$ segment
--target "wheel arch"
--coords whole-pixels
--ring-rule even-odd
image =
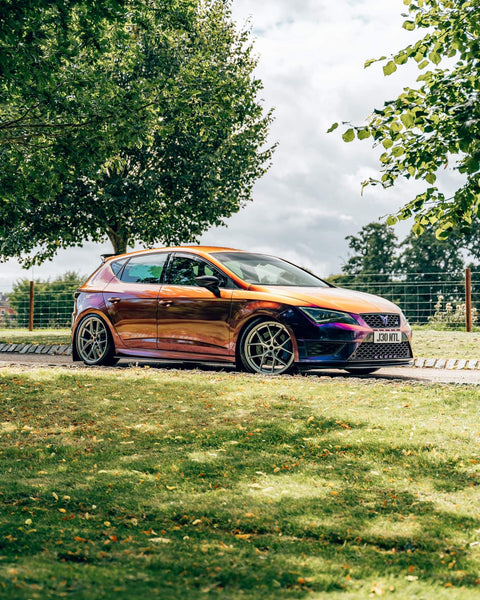
[[[76,336],[78,329],[78,327],[85,317],[94,315],[102,319],[105,323],[108,329],[114,349],[114,353],[116,354],[116,350],[118,346],[118,336],[108,316],[103,311],[92,309],[83,311],[77,318],[72,328],[72,361],[80,361],[81,359],[78,354],[76,346]]]

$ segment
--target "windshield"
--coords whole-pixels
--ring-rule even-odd
[[[290,263],[275,257],[259,254],[236,252],[216,252],[211,254],[227,268],[247,283],[272,286],[328,287],[327,283],[306,271]]]

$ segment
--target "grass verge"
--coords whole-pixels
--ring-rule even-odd
[[[414,355],[420,357],[433,358],[480,359],[480,332],[474,332],[470,333],[459,331],[440,331],[424,329],[414,329],[413,334],[413,345]]]
[[[4,329],[0,329],[0,343],[21,344],[25,344],[29,343],[34,344],[69,344],[71,341],[71,334],[70,329],[55,329],[35,330],[31,332],[26,329]]]
[[[359,599],[385,594],[399,598],[480,598],[480,459],[478,413],[479,393],[473,388],[342,380],[308,376],[265,378],[237,374],[148,370],[22,370],[7,368],[0,370],[0,455],[2,474],[0,497],[0,596],[11,599],[68,597],[81,600],[155,598],[300,598]]]

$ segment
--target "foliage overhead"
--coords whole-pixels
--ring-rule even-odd
[[[25,3],[17,10],[0,15],[7,32],[0,40],[0,66],[6,75],[1,85],[0,106],[5,117],[0,125],[0,151],[2,159],[0,174],[0,259],[16,256],[27,266],[52,258],[58,249],[81,244],[84,240],[103,241],[108,237],[117,253],[136,241],[150,246],[160,242],[170,244],[194,241],[211,225],[218,225],[250,199],[252,184],[267,168],[274,148],[265,145],[272,112],[264,113],[257,96],[263,85],[252,75],[257,61],[247,31],[236,31],[228,3],[221,0],[156,0],[150,4],[137,0],[108,0],[97,5],[83,0]],[[22,32],[20,58],[13,54],[13,39]]]
[[[446,238],[456,224],[465,232],[471,229],[472,217],[479,212],[480,194],[480,104],[479,100],[480,82],[480,0],[403,0],[409,9],[403,27],[409,31],[427,31],[422,38],[388,58],[382,56],[384,74],[388,76],[397,70],[398,66],[414,59],[422,73],[418,78],[419,87],[405,88],[398,98],[385,102],[383,109],[376,109],[363,126],[350,126],[343,134],[344,141],[373,138],[373,146],[383,145],[381,178],[364,181],[363,186],[380,184],[384,187],[393,186],[399,177],[418,179],[427,182],[425,189],[401,208],[396,216],[389,217],[388,223],[393,224],[399,219],[415,218],[413,231],[420,235],[428,224],[434,225],[438,239]],[[437,173],[448,167],[461,174],[463,182],[452,197],[446,197],[437,183]],[[368,60],[365,67],[377,61]],[[336,122],[329,131],[339,126]]]

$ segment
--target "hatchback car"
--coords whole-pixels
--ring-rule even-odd
[[[386,300],[374,295],[338,288],[290,262],[272,256],[224,248],[194,246],[145,250],[105,258],[103,263],[76,292],[72,334],[74,360],[81,360],[88,365],[109,365],[122,356],[231,363],[250,372],[266,374],[282,374],[298,368],[340,368],[356,374],[370,373],[382,367],[410,365],[412,361],[411,330],[400,308]]]

